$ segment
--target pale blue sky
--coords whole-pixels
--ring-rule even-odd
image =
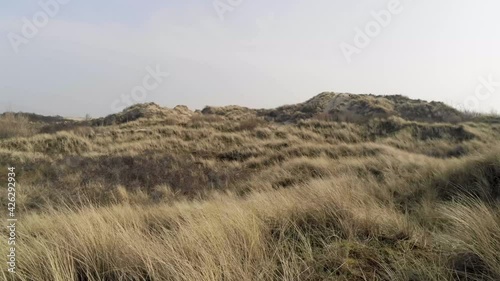
[[[402,94],[415,98],[444,101],[460,107],[464,104],[481,111],[500,110],[500,2],[493,0],[468,1],[464,0],[400,0],[401,12],[391,16],[391,21],[348,63],[340,47],[343,42],[354,46],[355,28],[363,29],[374,19],[371,13],[386,10],[391,0],[351,1],[341,0],[285,1],[243,0],[220,18],[211,0],[143,0],[70,0],[25,44],[21,44],[17,54],[10,43],[9,34],[22,35],[23,17],[32,20],[33,16],[43,10],[38,3],[52,0],[23,0],[2,2],[0,12],[0,112],[9,109],[67,116],[100,116],[114,112],[113,103],[143,83],[147,67],[159,65],[161,70],[170,74],[158,87],[147,92],[146,101],[153,101],[169,108],[182,103],[194,109],[209,105],[237,104],[252,107],[271,107],[303,101],[323,91],[383,94]],[[483,87],[478,96],[475,92],[482,80],[493,80],[492,87]],[[226,4],[231,0],[216,0]]]

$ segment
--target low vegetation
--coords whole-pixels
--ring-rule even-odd
[[[322,94],[305,103],[269,110],[256,110],[240,107],[210,107],[194,112],[184,107],[165,109],[153,104],[137,105],[116,115],[80,122],[38,123],[34,132],[10,134],[0,141],[0,166],[16,166],[19,258],[16,276],[2,270],[0,274],[5,280],[90,280],[456,280],[500,280],[500,124],[494,121],[462,120],[461,113],[437,103],[410,100],[404,97],[359,96],[351,100],[343,96]],[[0,131],[8,130],[6,121],[0,121]],[[0,174],[0,182],[7,182],[5,172]],[[7,245],[2,243],[1,252],[7,252]],[[0,204],[4,210],[7,202],[3,200]],[[1,199],[7,190],[0,190]]]
[[[26,137],[31,135],[34,133],[34,129],[30,123],[29,119],[25,116],[21,115],[17,115],[10,113],[6,114],[0,115],[0,139],[4,139],[18,137]]]

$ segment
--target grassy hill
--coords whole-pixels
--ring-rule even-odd
[[[500,280],[500,125],[494,117],[471,116],[440,103],[412,100],[405,97],[323,93],[303,103],[271,109],[251,109],[238,106],[208,107],[196,112],[182,106],[170,109],[153,104],[136,105],[104,118],[87,121],[36,122],[12,115],[0,118],[0,132],[8,131],[0,141],[0,166],[16,166],[19,258],[15,280],[411,280]],[[7,169],[0,176],[0,182],[6,182]],[[0,190],[0,198],[6,198],[6,188]],[[0,207],[6,209],[7,201],[2,199]],[[7,245],[2,242],[0,249],[6,253]],[[1,271],[5,281],[9,273]],[[2,240],[8,233],[2,229]]]
[[[270,121],[281,123],[295,123],[300,120],[315,119],[346,122],[363,123],[375,118],[381,118],[398,117],[410,121],[457,123],[471,121],[477,122],[500,123],[500,116],[494,115],[460,111],[441,102],[429,102],[421,100],[416,100],[400,95],[387,96],[375,95],[357,95],[353,94],[324,92],[302,103],[282,106],[274,109],[253,109],[237,106],[215,107],[206,107],[201,113],[206,114],[211,114],[226,117],[232,119],[245,118],[258,116]]]

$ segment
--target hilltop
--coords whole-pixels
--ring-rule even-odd
[[[130,122],[137,120],[141,118],[152,119],[156,119],[171,120],[174,122],[184,122],[188,120],[194,114],[187,107],[181,105],[177,106],[172,109],[162,107],[154,103],[146,103],[144,104],[137,104],[124,109],[122,112],[114,114],[109,115],[105,117],[92,120],[92,124],[97,126],[102,125],[108,125],[125,123]]]
[[[253,109],[237,105],[225,106],[206,106],[202,111],[193,111],[184,106],[178,106],[172,109],[162,107],[154,103],[140,104],[134,105],[125,109],[121,112],[97,119],[93,121],[93,125],[102,125],[119,124],[137,120],[141,118],[170,120],[179,123],[184,123],[193,116],[217,116],[229,120],[239,120],[255,118],[261,118],[265,120],[280,123],[296,123],[301,120],[315,119],[356,123],[365,122],[375,118],[384,119],[391,117],[397,117],[409,121],[427,122],[456,123],[469,121],[500,122],[499,117],[476,114],[473,118],[470,114],[458,110],[441,102],[418,100],[399,95],[371,95],[324,92],[302,103],[281,106],[273,109]]]
[[[396,117],[404,120],[431,123],[456,123],[473,121],[474,122],[500,123],[500,116],[461,111],[441,102],[430,102],[418,99],[413,99],[400,95],[381,95],[323,92],[304,102],[296,104],[286,105],[271,109],[254,109],[238,105],[222,106],[207,106],[201,110],[192,110],[182,104],[172,108],[163,107],[155,103],[136,104],[126,108],[121,112],[115,113],[104,117],[87,120],[66,118],[59,116],[44,116],[31,113],[14,113],[15,116],[24,116],[31,122],[43,127],[45,125],[51,125],[41,130],[46,133],[55,128],[65,129],[84,124],[89,124],[93,126],[106,126],[131,122],[142,119],[147,120],[162,120],[167,123],[178,124],[184,124],[193,118],[200,118],[210,116],[227,120],[241,121],[242,120],[259,118],[266,121],[287,124],[311,119],[355,123],[363,123],[376,118],[381,119],[386,119],[390,117]],[[4,116],[8,113],[2,113],[0,117]]]
[[[300,104],[284,106],[271,110],[263,110],[259,111],[259,115],[281,122],[295,122],[299,120],[314,118],[322,118],[326,120],[353,122],[363,122],[375,118],[399,117],[409,121],[440,122],[457,122],[465,120],[464,116],[457,110],[440,102],[429,102],[421,100],[415,100],[399,95],[388,96],[372,95],[359,95],[343,93],[330,93],[324,92]]]

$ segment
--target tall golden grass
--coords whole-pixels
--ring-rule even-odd
[[[293,125],[280,125],[255,119],[237,120],[196,116],[184,123],[166,122],[161,119],[141,119],[125,124],[22,137],[13,137],[0,141],[0,166],[15,165],[19,183],[17,199],[19,216],[18,241],[18,270],[15,276],[2,269],[1,277],[6,280],[92,280],[441,280],[500,280],[500,158],[498,125],[478,123],[457,124],[433,124],[410,122],[396,118],[376,120],[361,124],[315,120],[303,121]],[[7,252],[7,245],[2,243],[1,252]],[[0,181],[5,181],[5,173],[0,175]],[[2,229],[2,240],[8,234]]]
[[[15,137],[24,137],[32,135],[34,133],[34,129],[27,117],[20,115],[16,115],[13,113],[6,113],[0,116],[0,139],[3,139]]]

